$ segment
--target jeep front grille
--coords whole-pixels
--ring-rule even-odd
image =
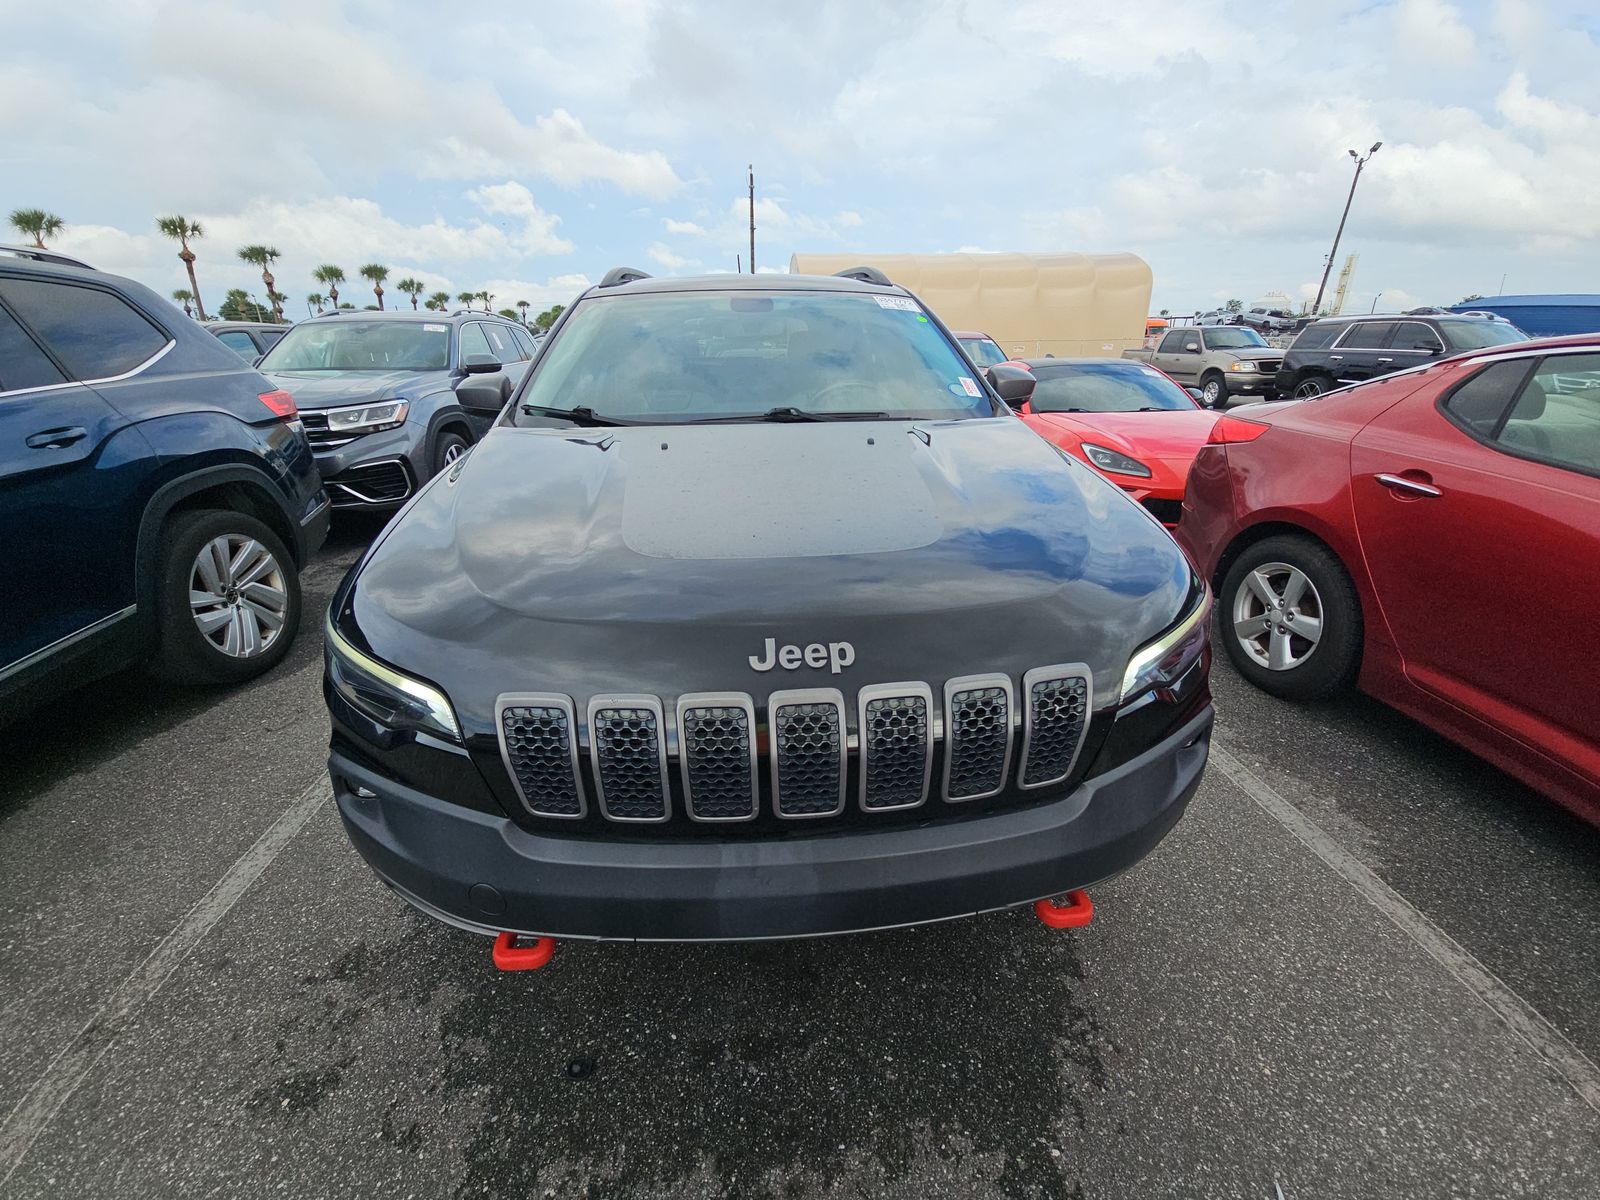
[[[944,782],[944,799],[954,801],[980,799],[998,794],[1004,787],[1011,746],[1012,728],[1012,683],[1008,676],[992,675],[949,680],[945,687],[945,723],[947,752]]]
[[[816,690],[773,692],[768,702],[774,810],[782,817],[807,818],[836,815],[844,809],[846,774],[846,741],[843,698],[836,690]]]
[[[1070,775],[1087,730],[1090,701],[1090,677],[1087,668],[1080,666],[1060,666],[1034,669],[1024,675],[1023,685],[1027,714],[1018,784],[1026,790],[1062,782]]]
[[[698,821],[742,821],[755,819],[758,809],[754,704],[750,696],[739,694],[703,694],[681,697],[677,711],[685,805],[691,818]]]
[[[589,708],[590,749],[599,806],[606,817],[614,821],[637,822],[664,822],[671,815],[666,782],[666,760],[661,702],[654,696],[595,697]]]
[[[503,754],[519,799],[530,813],[539,816],[573,819],[584,816],[586,807],[577,769],[577,740],[574,727],[572,701],[564,695],[502,695],[497,705],[498,731]]]
[[[859,696],[858,730],[860,769],[860,804],[863,810],[885,811],[919,806],[926,801],[932,757],[932,692],[926,684],[910,683],[863,688]]]

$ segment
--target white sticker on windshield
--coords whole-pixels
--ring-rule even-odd
[[[977,397],[981,395],[981,390],[978,386],[975,381],[968,377],[960,377],[959,382],[962,388],[968,396]]]
[[[921,311],[916,302],[906,297],[890,296],[880,296],[875,298],[881,308],[907,311],[917,313]]]
[[[449,326],[442,324],[425,323],[423,327],[425,332],[447,332]]]
[[[1141,366],[1140,370],[1144,373],[1150,376],[1160,378],[1166,378],[1161,371],[1149,366]]]

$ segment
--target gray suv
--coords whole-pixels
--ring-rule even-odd
[[[503,402],[522,381],[538,349],[524,326],[494,314],[459,310],[452,314],[340,311],[296,324],[262,359],[259,370],[294,395],[334,508],[390,509],[404,502],[422,483],[459,458],[488,430]],[[494,385],[457,396],[461,382],[474,376]]]

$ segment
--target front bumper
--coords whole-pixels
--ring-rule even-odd
[[[1113,877],[1149,853],[1177,822],[1198,785],[1208,754],[1214,711],[1209,706],[1177,732],[1115,770],[1087,780],[1066,797],[1034,807],[952,822],[874,831],[743,841],[618,841],[533,834],[505,819],[440,801],[387,779],[336,753],[329,760],[336,800],[350,840],[379,877],[417,907],[439,919],[476,932],[629,940],[700,941],[814,936],[920,924],[1018,905]]]
[[[1277,391],[1276,374],[1270,372],[1266,373],[1226,372],[1225,377],[1226,385],[1230,394],[1246,394],[1275,395]]]
[[[316,449],[315,460],[335,508],[392,509],[408,500],[419,485],[430,477],[427,427],[419,423],[407,422],[398,428],[361,436],[337,449]]]

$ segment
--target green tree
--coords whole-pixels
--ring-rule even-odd
[[[548,331],[559,317],[564,310],[564,305],[557,304],[542,312],[535,319],[535,326],[542,331]]]
[[[514,321],[518,319],[518,315],[515,309],[508,307],[498,309],[498,314],[510,320]]]
[[[1237,314],[1242,312],[1243,308],[1242,301],[1235,299],[1229,299],[1225,305],[1225,310],[1231,313]]]
[[[527,324],[527,311],[530,306],[528,301],[524,300],[518,300],[515,307],[519,310],[521,322],[525,325]]]
[[[398,281],[395,286],[401,292],[409,295],[414,312],[418,307],[419,298],[426,285],[413,277],[409,276]]]
[[[308,312],[314,310],[316,314],[320,314],[324,311],[325,297],[319,293],[312,292],[306,296],[306,301],[308,308]]]
[[[327,288],[328,300],[329,304],[336,309],[340,307],[338,285],[345,282],[345,276],[341,268],[332,264],[323,264],[313,271],[313,277]]]
[[[427,302],[427,307],[436,311],[444,311],[448,308],[451,297],[447,291],[435,291]]]
[[[64,221],[59,217],[43,209],[14,209],[9,215],[9,223],[20,233],[33,238],[35,247],[42,249],[47,248],[44,239],[58,234],[64,226]]]
[[[275,291],[275,279],[271,271],[271,264],[280,257],[280,252],[269,246],[258,244],[253,244],[240,248],[237,252],[238,258],[260,268],[268,299],[273,309],[273,321],[282,322],[281,294]]]
[[[382,285],[386,280],[389,273],[388,268],[376,263],[362,265],[358,273],[373,284],[373,291],[377,299],[377,310],[384,311],[383,297],[384,293]]]
[[[456,299],[467,308],[470,308],[472,303],[477,297],[477,293],[467,292],[462,292],[457,295]]]
[[[225,320],[259,322],[268,322],[270,310],[258,302],[253,301],[243,289],[234,288],[229,290],[219,310],[219,317]]]
[[[197,239],[205,235],[199,223],[178,215],[159,217],[156,223],[160,233],[180,243],[179,259],[184,263],[189,279],[195,307],[201,321],[208,320],[198,286],[194,265],[196,257],[189,245],[190,239]]]
[[[493,298],[492,294],[485,290],[477,293],[475,297],[483,302],[483,311],[488,312],[490,311]]]
[[[186,316],[193,316],[192,304],[194,297],[187,289],[177,289],[171,293],[172,299],[182,305]]]

